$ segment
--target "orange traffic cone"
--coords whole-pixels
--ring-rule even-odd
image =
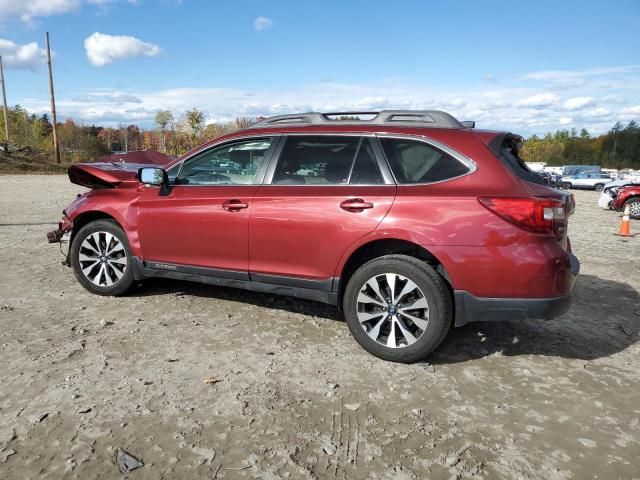
[[[620,226],[619,231],[616,235],[624,237],[631,237],[635,236],[630,233],[630,208],[628,204],[624,210],[622,221]]]

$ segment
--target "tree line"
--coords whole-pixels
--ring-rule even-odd
[[[249,126],[257,119],[240,117],[231,122],[217,122],[206,124],[204,112],[194,107],[176,119],[169,110],[156,112],[154,128],[145,130],[134,124],[107,127],[77,123],[71,118],[57,124],[57,132],[62,162],[66,164],[94,161],[100,157],[115,152],[123,152],[145,150],[153,150],[173,155],[180,155],[204,142]],[[46,153],[52,161],[54,155],[51,123],[47,114],[40,115],[30,114],[19,105],[8,108],[9,140],[18,147],[29,147],[33,150]],[[3,115],[0,115],[0,143],[6,143]]]
[[[537,162],[545,162],[549,165],[599,165],[605,168],[625,169],[623,168],[640,169],[640,125],[632,120],[625,126],[618,121],[606,134],[592,137],[585,128],[579,132],[575,129],[568,130],[564,129],[540,137],[533,135],[524,142],[522,156],[526,161]]]
[[[57,125],[58,138],[63,162],[67,164],[80,162],[93,161],[104,155],[121,151],[153,150],[173,155],[179,155],[204,142],[246,127],[257,119],[240,117],[231,122],[206,123],[204,113],[197,108],[192,108],[176,118],[170,110],[156,112],[154,128],[142,129],[135,124],[121,125],[115,128],[80,124],[70,118]],[[637,122],[631,120],[626,126],[618,122],[605,134],[592,137],[587,130],[565,129],[541,136],[533,135],[525,140],[522,155],[526,161],[545,162],[549,165],[561,165],[574,164],[597,165],[608,168],[627,168],[640,169],[640,127]],[[18,105],[8,109],[10,141],[20,146],[28,146],[53,158],[52,126],[47,114],[40,115],[30,114],[23,108]],[[0,115],[0,143],[5,143],[3,115]]]

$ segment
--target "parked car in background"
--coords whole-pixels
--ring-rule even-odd
[[[550,172],[542,171],[544,172],[535,172],[546,184],[552,187],[556,188],[561,186],[562,182],[562,177],[554,173]]]
[[[611,182],[606,184],[603,189],[598,200],[599,207],[607,210],[610,209],[614,209],[613,205],[614,195],[611,191],[615,189],[616,191],[621,187],[629,185],[640,184],[640,177],[630,177],[630,178],[619,180],[615,180]]]
[[[145,278],[157,277],[186,280],[308,299],[340,306],[352,335],[364,349],[383,359],[404,363],[418,361],[437,348],[452,327],[476,321],[551,319],[567,311],[579,266],[568,238],[568,221],[575,208],[573,194],[548,187],[518,156],[524,139],[511,133],[478,130],[442,111],[384,111],[371,114],[370,120],[342,119],[346,114],[305,113],[273,117],[199,147],[163,168],[140,168],[123,164],[75,164],[68,169],[71,182],[91,188],[66,207],[58,229],[47,234],[50,243],[69,239],[67,263],[84,289],[99,295],[121,295]],[[217,171],[221,160],[237,162],[242,168],[229,173]],[[265,327],[247,318],[244,327],[259,332]]]
[[[606,184],[612,182],[609,175],[598,172],[585,172],[575,175],[562,177],[561,187],[564,189],[584,189],[600,191],[603,189]]]
[[[635,184],[619,187],[610,191],[614,197],[613,202],[613,208],[617,210],[622,211],[628,206],[630,210],[630,217],[634,219],[640,219],[640,185]]]

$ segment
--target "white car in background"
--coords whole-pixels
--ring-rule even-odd
[[[561,186],[564,189],[587,189],[591,190],[602,191],[605,185],[611,182],[611,177],[605,174],[598,172],[585,172],[570,176],[563,176]]]
[[[640,184],[640,175],[635,177],[629,177],[625,179],[616,180],[606,184],[603,189],[598,200],[598,206],[606,210],[611,209],[611,203],[613,200],[610,191],[628,185],[636,184]]]

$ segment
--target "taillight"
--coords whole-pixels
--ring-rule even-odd
[[[555,234],[559,237],[563,236],[566,231],[567,221],[567,214],[561,201],[549,198],[531,197],[480,197],[479,202],[490,211],[512,224],[526,231],[543,234]]]

